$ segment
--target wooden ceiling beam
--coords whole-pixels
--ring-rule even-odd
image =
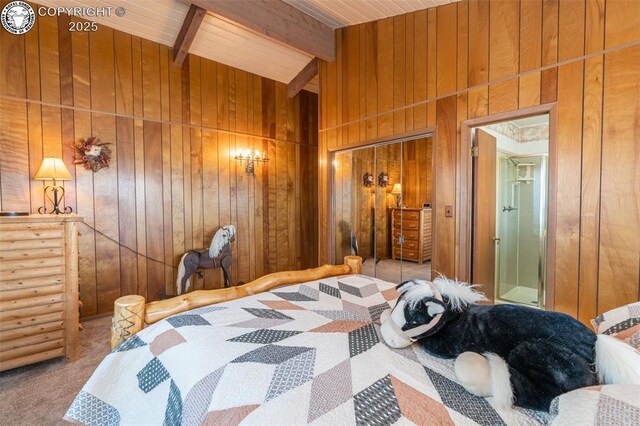
[[[329,62],[335,60],[335,37],[334,30],[322,22],[281,0],[244,0],[240,1],[226,0],[189,0],[189,2],[219,16],[227,19],[261,34],[274,39]]]
[[[191,4],[176,40],[173,49],[173,59],[175,64],[181,66],[188,53],[191,46],[201,24],[206,14],[206,10],[193,4]]]
[[[318,70],[319,66],[318,64],[319,58],[314,58],[288,83],[287,90],[287,97],[292,98],[296,95],[318,74]]]

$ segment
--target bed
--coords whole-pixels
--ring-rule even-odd
[[[248,290],[246,297],[188,310],[196,299],[203,305],[202,295],[186,296],[176,301],[153,305],[167,317],[127,338],[105,358],[73,402],[65,416],[66,420],[88,425],[143,424],[189,425],[210,424],[225,425],[236,424],[285,425],[312,424],[428,424],[533,425],[547,423],[547,414],[523,409],[495,410],[487,400],[470,394],[455,382],[452,361],[430,357],[416,345],[400,350],[390,348],[382,342],[379,328],[381,312],[393,305],[397,295],[394,284],[359,274],[358,266],[324,272],[310,280],[291,284],[299,275],[286,275],[287,286],[278,286],[282,280],[269,281],[270,291]],[[134,324],[141,318],[149,322],[157,313],[139,313],[128,306],[126,324]]]

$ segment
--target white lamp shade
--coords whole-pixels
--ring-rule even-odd
[[[45,157],[42,162],[41,166],[34,177],[35,180],[71,180],[72,176],[66,167],[62,159],[53,157]]]
[[[402,190],[401,188],[401,184],[400,183],[395,183],[391,192],[391,194],[397,195],[401,194]]]

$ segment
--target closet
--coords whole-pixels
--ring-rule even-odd
[[[423,135],[411,138],[387,142],[334,152],[332,158],[332,170],[331,189],[332,193],[331,246],[334,262],[340,263],[345,255],[358,255],[364,257],[363,273],[392,282],[399,282],[412,278],[431,279],[432,193],[432,135]]]

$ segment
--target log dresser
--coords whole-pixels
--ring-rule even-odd
[[[12,217],[0,217],[0,371],[6,370],[52,358],[64,356],[69,361],[76,360],[78,353],[78,329],[79,325],[78,296],[78,224],[82,217],[68,215],[36,215]]]
[[[431,243],[431,219],[432,213],[430,208],[394,208],[392,211],[392,256],[393,260],[401,259],[414,261],[420,264],[431,259],[432,244]]]

